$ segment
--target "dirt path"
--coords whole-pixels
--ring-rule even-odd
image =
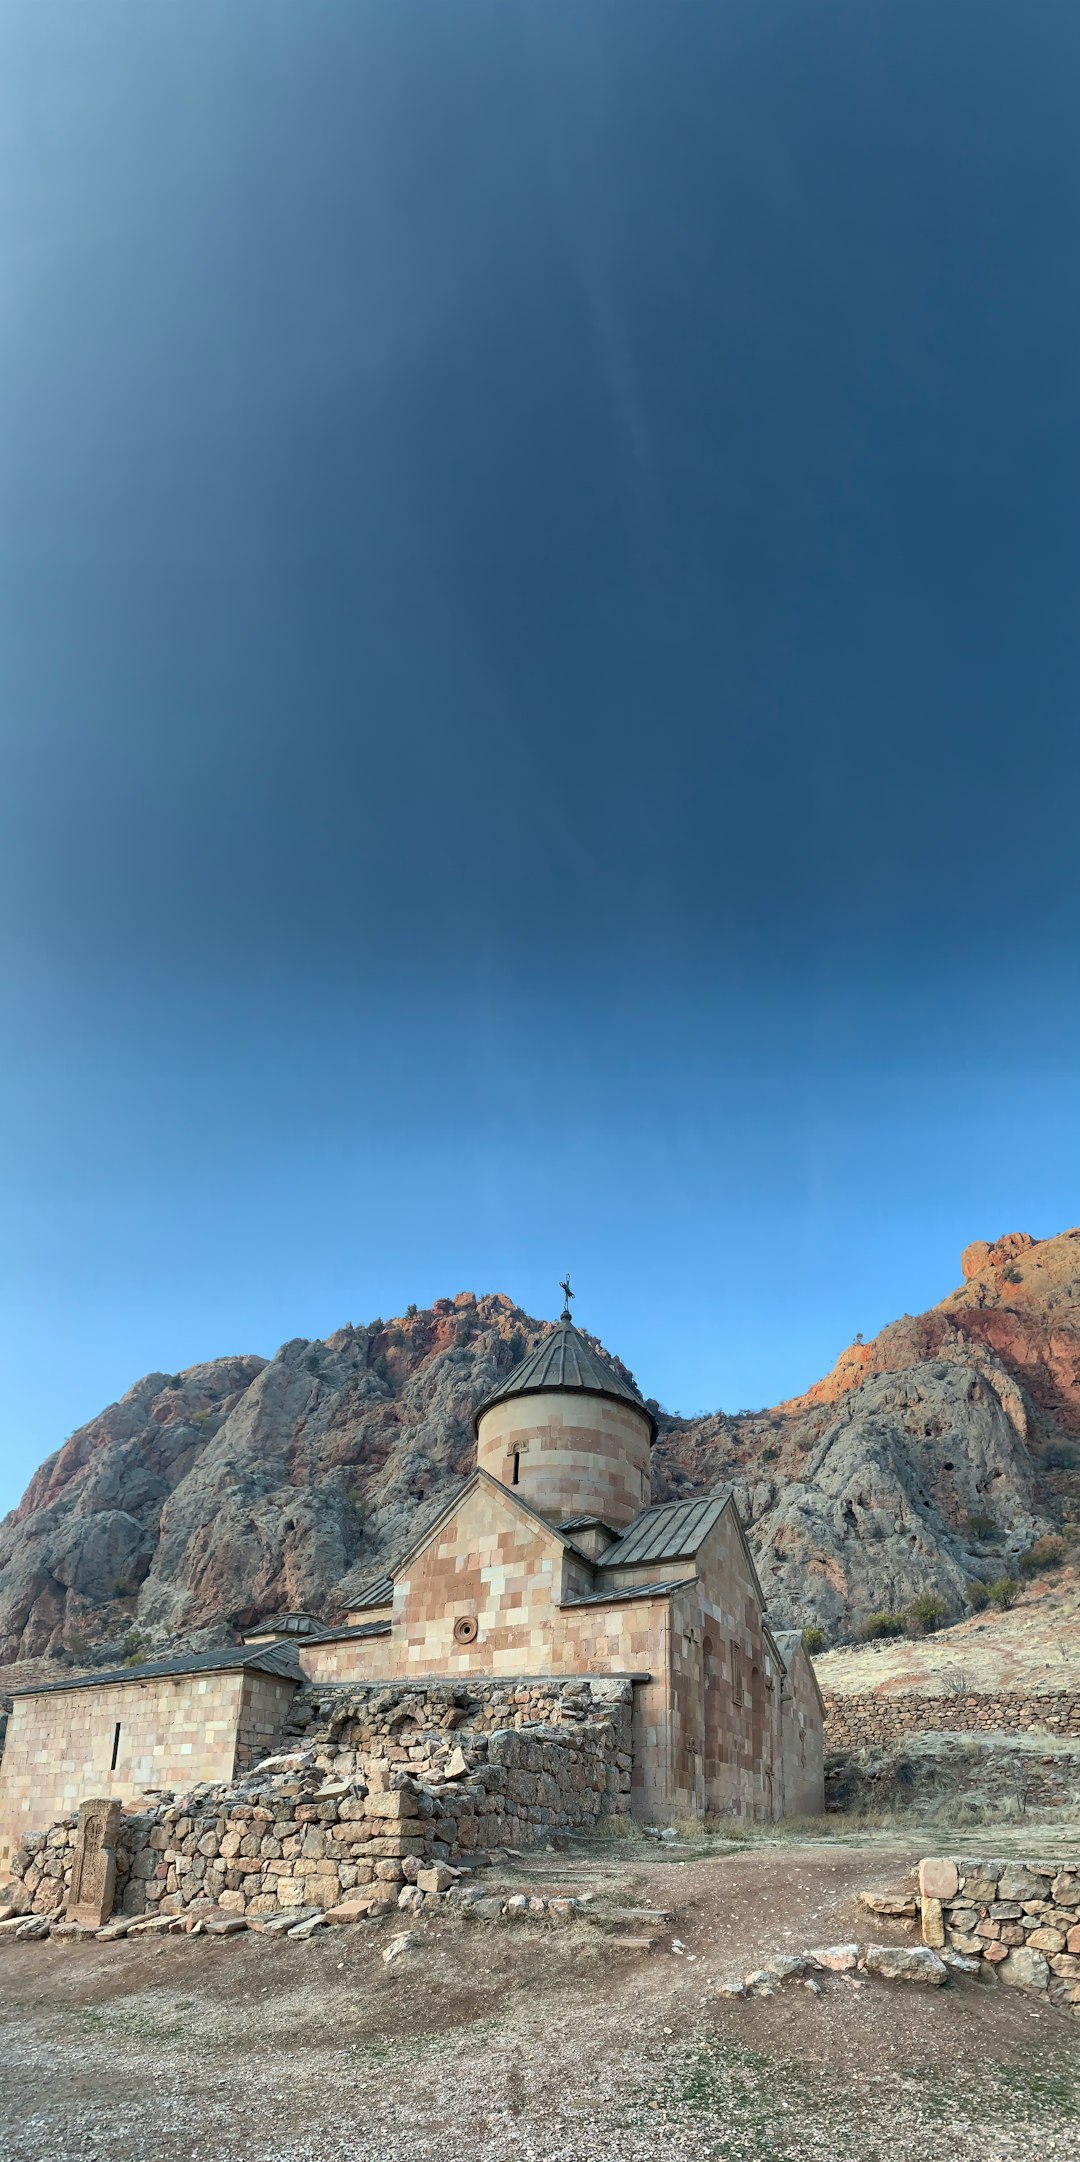
[[[395,2162],[759,2162],[845,2157],[845,2162],[913,2162],[941,2153],[968,2162],[1073,2162],[1080,2147],[1080,2033],[1075,2024],[1015,1993],[966,1982],[939,1993],[833,1978],[817,1999],[797,1986],[768,2001],[717,2001],[714,1987],[772,1953],[869,1933],[855,1891],[894,1880],[915,1860],[915,1848],[817,1846],[754,1849],[704,1860],[534,1861],[526,1881],[568,1890],[586,1876],[618,1899],[669,1908],[674,1920],[653,1953],[619,1952],[595,1927],[475,1923],[445,1914],[418,1924],[419,1947],[388,1967],[381,1958],[390,1924],[327,1932],[304,1944],[253,1937],[0,1947],[0,2154],[12,2162]]]

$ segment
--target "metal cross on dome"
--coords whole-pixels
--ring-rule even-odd
[[[560,1281],[560,1288],[564,1294],[564,1306],[561,1318],[565,1320],[571,1320],[570,1307],[570,1301],[576,1296],[571,1289],[569,1271],[566,1278]]]

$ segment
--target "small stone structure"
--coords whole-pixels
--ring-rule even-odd
[[[116,1844],[117,1894],[122,1914],[171,1913],[208,1900],[228,1913],[266,1915],[302,1908],[330,1908],[368,1886],[389,1895],[427,1863],[483,1863],[493,1849],[526,1846],[557,1831],[586,1830],[629,1809],[632,1687],[628,1681],[604,1677],[571,1683],[486,1683],[315,1692],[293,1716],[304,1729],[301,1747],[230,1785],[210,1785],[122,1813]],[[11,1865],[33,1914],[71,1920],[79,1835],[74,1818],[28,1838]]]
[[[0,1872],[25,1833],[71,1814],[85,1797],[104,1794],[123,1803],[162,1786],[232,1778],[277,1744],[301,1675],[293,1656],[279,1644],[252,1648],[228,1646],[102,1676],[88,1675],[16,1691],[0,1771]]]
[[[101,1926],[112,1912],[117,1877],[116,1848],[120,1819],[120,1804],[116,1800],[105,1798],[84,1801],[79,1809],[67,1905],[67,1919],[81,1926],[95,1929]]]
[[[919,1864],[919,1907],[923,1943],[937,1950],[947,1946],[953,1953],[991,1965],[999,1981],[1041,1995],[1080,2018],[1080,1862],[1012,1861],[934,1857]]]

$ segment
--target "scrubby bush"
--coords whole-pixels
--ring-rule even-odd
[[[1034,1575],[1043,1571],[1059,1567],[1065,1561],[1065,1541],[1059,1536],[1052,1534],[1038,1538],[1021,1558],[1020,1567],[1025,1575]]]
[[[776,1461],[779,1455],[779,1450],[774,1446],[768,1446],[762,1450],[761,1455],[762,1462],[770,1463]]]
[[[932,1592],[926,1592],[917,1596],[911,1603],[909,1610],[910,1618],[923,1634],[933,1633],[945,1618],[947,1611],[946,1601],[939,1595]]]
[[[967,1517],[967,1534],[970,1539],[980,1541],[991,1539],[997,1530],[995,1519],[985,1512],[974,1512]]]
[[[864,1635],[867,1640],[890,1638],[905,1634],[907,1627],[906,1618],[901,1614],[882,1611],[868,1615],[864,1628]]]
[[[815,1657],[825,1651],[827,1640],[824,1630],[816,1625],[810,1625],[802,1631],[802,1643],[808,1654]]]
[[[997,1579],[989,1587],[988,1595],[990,1600],[998,1609],[1003,1611],[1012,1608],[1021,1587],[1017,1580],[1008,1576]]]
[[[1054,1443],[1044,1449],[1041,1456],[1042,1468],[1050,1470],[1072,1470],[1080,1466],[1080,1455],[1074,1447],[1067,1443]]]
[[[965,1586],[965,1595],[968,1606],[975,1612],[984,1610],[990,1602],[990,1592],[988,1586],[981,1580],[972,1580]]]

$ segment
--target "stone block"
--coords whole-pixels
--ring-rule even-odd
[[[1000,1979],[1012,1986],[1035,1992],[1045,1992],[1049,1982],[1049,1969],[1047,1960],[1041,1952],[1026,1946],[1010,1949],[999,1969]]]
[[[1032,1950],[1049,1954],[1057,1954],[1064,1951],[1066,1943],[1065,1933],[1052,1927],[1041,1926],[1027,1936],[1027,1944]]]
[[[364,1801],[365,1817],[395,1821],[415,1818],[419,1815],[417,1797],[407,1789],[401,1789],[390,1792],[369,1793]]]
[[[945,1931],[942,1902],[936,1897],[923,1896],[921,1900],[921,1933],[924,1946],[939,1949],[945,1945]]]
[[[922,1898],[943,1901],[954,1899],[959,1888],[959,1874],[955,1862],[947,1858],[927,1858],[919,1863],[919,1890]]]
[[[440,1894],[449,1890],[456,1881],[458,1872],[440,1862],[419,1871],[416,1878],[416,1883],[421,1892]]]
[[[1024,1865],[1006,1866],[1000,1878],[997,1897],[1003,1901],[1026,1901],[1046,1898],[1053,1872],[1037,1873]]]
[[[299,1908],[305,1904],[307,1895],[307,1879],[279,1879],[277,1887],[277,1901],[281,1908]]]

